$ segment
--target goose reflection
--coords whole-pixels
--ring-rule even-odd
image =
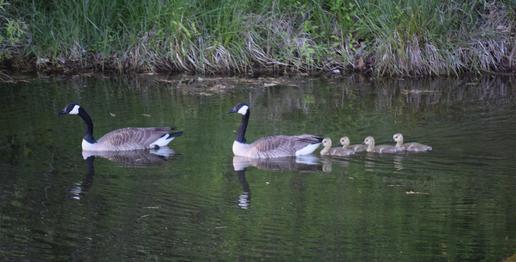
[[[247,182],[245,173],[248,167],[252,166],[261,170],[276,171],[288,171],[311,172],[317,172],[322,171],[322,166],[319,158],[312,155],[308,155],[306,156],[291,157],[268,159],[259,159],[236,156],[233,157],[233,168],[237,176],[242,187],[242,192],[238,198],[237,204],[239,208],[246,209],[250,208],[251,202],[251,193],[249,183]]]
[[[172,157],[176,153],[171,148],[165,147],[160,147],[159,149],[145,150],[124,151],[102,152],[83,151],[82,155],[87,167],[87,173],[83,180],[74,184],[70,190],[71,198],[77,200],[79,200],[90,190],[93,183],[93,178],[95,173],[94,162],[96,158],[104,158],[125,167],[141,167],[159,165],[164,163]]]
[[[119,151],[83,151],[82,155],[85,160],[92,156],[107,159],[123,166],[147,166],[163,164],[165,162],[172,156],[175,154],[174,150],[168,147],[161,147],[157,149],[145,150]]]

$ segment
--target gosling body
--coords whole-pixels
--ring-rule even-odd
[[[393,139],[396,143],[396,147],[404,150],[408,152],[427,152],[432,150],[432,147],[424,144],[422,144],[415,142],[404,143],[404,138],[402,134],[401,133],[397,133],[393,135]]]

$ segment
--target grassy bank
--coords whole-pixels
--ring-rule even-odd
[[[460,74],[466,72],[516,72],[516,0],[493,1],[475,0],[468,1],[450,0],[368,0],[286,1],[272,0],[259,2],[247,0],[208,1],[190,0],[94,0],[27,1],[19,0],[0,0],[1,43],[0,58],[6,68],[52,71],[98,70],[190,72],[208,74],[214,73],[299,72],[342,72],[357,71],[370,72],[376,75],[394,75],[411,76]]]

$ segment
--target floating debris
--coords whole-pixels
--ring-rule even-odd
[[[408,195],[430,195],[430,193],[423,192],[413,191],[406,191],[408,192],[404,192]]]

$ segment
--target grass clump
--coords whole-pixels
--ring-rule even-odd
[[[370,72],[377,75],[402,75],[407,76],[459,74],[463,72],[502,71],[516,72],[515,8],[511,0],[503,1],[372,0],[280,1],[222,1],[104,0],[18,1],[0,0],[0,19],[2,23],[0,57],[3,62],[21,58],[38,70],[92,70],[193,72],[205,74],[266,72],[270,73],[299,72],[303,73],[361,71]]]

